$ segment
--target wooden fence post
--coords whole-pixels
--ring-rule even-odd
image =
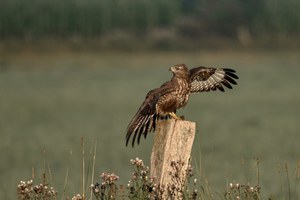
[[[185,181],[186,170],[188,166],[193,143],[196,129],[196,125],[195,122],[180,120],[171,119],[169,120],[158,120],[155,134],[151,157],[150,172],[151,177],[156,177],[156,184],[165,185],[171,184],[171,177],[170,172],[172,171],[171,162],[174,161],[181,161],[183,165],[181,169],[182,173],[180,173],[182,177],[180,178]]]

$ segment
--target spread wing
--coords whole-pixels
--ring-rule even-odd
[[[127,146],[130,139],[133,134],[132,143],[133,147],[137,136],[137,142],[139,145],[140,141],[141,135],[144,135],[144,138],[146,138],[148,132],[154,131],[155,130],[157,114],[156,113],[156,105],[161,96],[162,96],[172,91],[172,87],[170,82],[167,82],[164,84],[159,88],[149,91],[144,101],[135,115],[129,124],[127,128],[126,141],[126,146]]]
[[[224,90],[223,86],[226,86],[227,88],[232,89],[231,83],[232,84],[237,85],[236,81],[233,79],[238,79],[238,77],[233,69],[223,68],[212,68],[202,67],[198,67],[190,70],[191,89],[191,93],[207,91],[219,89],[220,91],[224,92]]]

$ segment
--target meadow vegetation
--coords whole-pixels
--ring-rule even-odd
[[[299,199],[300,189],[299,130],[300,96],[298,90],[300,63],[298,51],[239,51],[171,52],[126,53],[114,52],[64,52],[58,51],[47,53],[26,49],[21,52],[2,52],[0,64],[0,139],[1,157],[0,174],[2,181],[0,189],[1,199],[16,199],[16,188],[20,180],[32,180],[36,183],[42,183],[42,174],[50,172],[49,183],[58,193],[59,199],[63,193],[70,196],[81,193],[81,153],[80,140],[84,136],[85,144],[86,169],[91,175],[93,166],[94,145],[97,140],[97,149],[94,173],[96,178],[103,172],[118,174],[119,178],[118,183],[126,186],[131,177],[132,167],[128,160],[139,156],[148,166],[153,138],[152,134],[135,149],[125,147],[125,132],[127,124],[138,108],[147,92],[170,78],[171,74],[167,70],[171,65],[184,62],[191,67],[202,65],[235,68],[240,78],[239,85],[232,90],[222,93],[218,92],[193,95],[187,107],[179,112],[189,120],[197,122],[197,132],[194,144],[191,164],[194,168],[194,175],[202,190],[216,199],[222,199],[227,191],[249,190],[259,184],[261,199]]]
[[[102,174],[100,182],[118,179],[116,185],[127,185],[132,176],[132,166],[128,160],[138,157],[144,161],[143,166],[149,165],[153,134],[134,149],[125,147],[126,126],[139,107],[148,91],[160,85],[172,76],[168,70],[171,65],[185,63],[192,68],[201,65],[234,68],[240,78],[237,87],[224,93],[216,92],[193,95],[185,109],[179,111],[186,119],[197,122],[197,132],[194,144],[191,163],[197,184],[199,199],[233,199],[237,196],[249,198],[246,194],[253,194],[255,199],[300,199],[300,153],[299,148],[300,134],[300,95],[299,91],[300,56],[299,46],[300,24],[300,0],[228,0],[224,1],[168,0],[154,0],[150,1],[128,0],[1,0],[0,5],[0,155],[1,159],[0,172],[0,199],[16,199],[17,193],[29,188],[46,198],[59,198],[63,199],[87,192],[90,184],[94,184],[93,177],[98,178]],[[85,142],[84,149],[82,145],[83,138]],[[95,183],[94,190],[99,189]]]

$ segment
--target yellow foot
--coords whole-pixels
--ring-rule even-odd
[[[170,112],[169,115],[175,119],[178,120],[184,120],[184,116],[178,117],[174,112]]]

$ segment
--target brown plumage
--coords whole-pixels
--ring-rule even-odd
[[[177,64],[169,69],[173,72],[173,76],[171,80],[165,83],[160,87],[152,90],[147,94],[143,103],[127,127],[126,142],[126,147],[132,135],[133,135],[132,142],[133,147],[136,139],[138,144],[142,135],[146,138],[148,132],[151,132],[155,130],[156,120],[172,117],[176,119],[181,119],[175,115],[176,110],[186,105],[191,93],[216,90],[224,91],[223,85],[232,90],[231,84],[237,84],[234,79],[238,79],[238,76],[236,75],[234,70],[225,68],[215,68],[199,67],[188,70],[187,66],[184,64]]]

